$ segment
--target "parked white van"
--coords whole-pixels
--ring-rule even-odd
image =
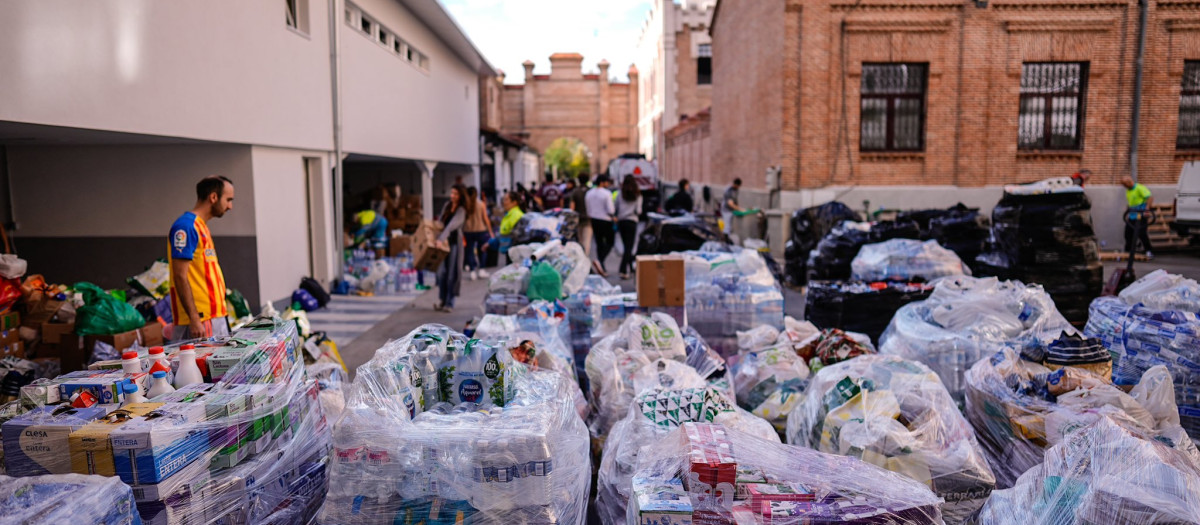
[[[1179,178],[1175,203],[1175,220],[1171,227],[1181,236],[1190,238],[1194,244],[1200,237],[1200,161],[1185,162]]]

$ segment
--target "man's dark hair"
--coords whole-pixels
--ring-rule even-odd
[[[590,178],[588,174],[584,173],[585,174],[580,174],[578,178],[578,185],[581,186],[587,186],[589,179]]]
[[[678,184],[678,188],[682,190],[690,184],[689,180],[685,178],[682,178]]]
[[[549,182],[554,182],[554,178],[553,174],[547,174],[545,178],[546,182],[551,183]]]
[[[739,178],[735,178],[733,181],[733,185],[736,186],[741,186],[742,184],[742,180]]]
[[[215,193],[220,197],[223,195],[223,190],[225,183],[233,184],[229,178],[217,175],[206,177],[197,183],[196,190],[198,200],[207,200],[208,196]]]

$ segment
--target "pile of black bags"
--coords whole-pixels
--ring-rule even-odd
[[[969,208],[961,203],[946,209],[919,210],[901,213],[897,218],[898,222],[916,222],[921,232],[921,240],[935,240],[942,246],[954,252],[961,260],[970,265],[984,249],[990,233],[988,217],[980,214],[978,208]]]
[[[912,221],[880,221],[867,227],[861,224],[847,223],[836,226],[829,234],[824,237],[810,253],[807,264],[807,281],[824,280],[847,280],[851,278],[851,263],[863,245],[877,243],[897,238],[920,239],[921,233],[917,223]]]
[[[708,241],[722,242],[722,235],[711,216],[699,214],[687,214],[676,217],[671,217],[649,212],[647,224],[640,235],[637,248],[639,255],[649,255],[698,250]]]
[[[785,271],[788,283],[795,286],[803,285],[807,280],[807,263],[809,254],[832,229],[843,221],[859,221],[859,216],[845,204],[835,201],[794,212],[791,218],[791,237],[786,244],[785,253]]]
[[[824,281],[809,281],[805,311],[806,319],[821,328],[834,328],[866,334],[876,344],[897,310],[908,303],[927,299],[934,289],[931,285],[920,283],[891,282],[887,283],[859,283]]]
[[[1081,323],[1087,320],[1089,302],[1100,294],[1103,283],[1103,267],[1099,260],[1098,246],[1090,213],[1090,200],[1082,191],[1031,195],[1005,195],[993,210],[991,248],[976,259],[976,274],[1039,284],[1052,296],[1059,311],[1072,323]]]

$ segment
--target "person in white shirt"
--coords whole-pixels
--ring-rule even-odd
[[[605,260],[613,248],[615,241],[615,218],[616,212],[614,199],[610,189],[612,182],[608,175],[602,175],[597,178],[596,186],[587,193],[585,198],[587,210],[587,215],[590,220],[597,248],[597,261],[601,276],[606,273]]]

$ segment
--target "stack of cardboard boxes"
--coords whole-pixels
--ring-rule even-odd
[[[443,229],[442,223],[435,221],[422,221],[415,231],[412,244],[414,267],[419,270],[436,271],[441,264],[449,254],[449,246],[447,242],[437,240]]]

